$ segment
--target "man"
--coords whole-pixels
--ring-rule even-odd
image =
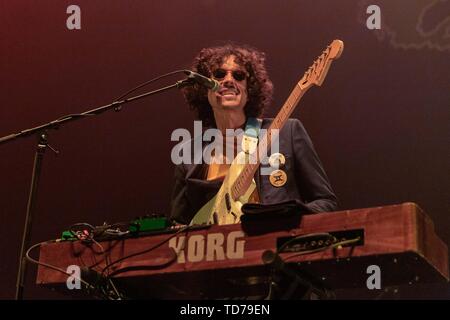
[[[220,89],[216,91],[209,90],[204,87],[197,85],[185,88],[183,92],[188,103],[197,113],[204,126],[216,128],[225,136],[227,129],[245,129],[248,119],[260,117],[272,99],[273,87],[266,70],[264,54],[253,48],[228,44],[223,46],[202,49],[195,59],[191,70],[216,80],[220,83]],[[252,201],[268,204],[283,202],[289,200],[296,200],[302,203],[307,213],[337,210],[337,201],[324,170],[308,135],[300,121],[296,119],[289,119],[279,134],[279,151],[277,160],[281,163],[281,176],[261,174],[263,166],[270,168],[270,164],[262,164],[254,177],[257,187],[252,197]],[[175,177],[170,214],[169,218],[177,223],[188,224],[201,207],[213,197],[219,189],[230,165],[228,161],[214,161],[210,164],[182,164],[175,166]],[[218,160],[228,159],[230,155],[226,153],[213,155]],[[262,128],[268,128],[272,119],[263,119]],[[230,140],[225,138],[223,150],[227,150],[225,142]],[[231,149],[236,150],[236,141]]]

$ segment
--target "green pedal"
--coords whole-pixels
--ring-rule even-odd
[[[168,228],[169,224],[167,218],[163,217],[141,217],[143,218],[138,218],[134,220],[130,223],[129,230],[131,233],[135,233],[151,231],[162,230]]]
[[[78,240],[72,233],[71,231],[63,231],[61,235],[61,240],[66,241],[71,241]]]

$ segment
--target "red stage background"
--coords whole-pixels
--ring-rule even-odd
[[[132,1],[127,0],[15,1],[0,0],[0,87],[3,96],[0,109],[0,137],[68,114],[80,112],[107,103],[136,85],[166,72],[189,67],[193,57],[203,47],[222,43],[229,40],[252,45],[266,52],[269,71],[275,86],[275,100],[265,116],[274,116],[309,65],[334,38],[344,40],[345,48],[342,57],[333,64],[322,87],[314,87],[306,94],[293,115],[302,120],[313,141],[340,201],[342,210],[409,202],[417,202],[435,222],[436,232],[450,245],[449,158],[450,46],[449,29],[450,1],[418,0],[349,0],[343,1],[307,0],[285,1],[262,0]],[[192,131],[194,117],[186,105],[180,92],[174,90],[126,106],[120,113],[112,112],[68,124],[50,134],[50,144],[62,152],[56,157],[49,149],[45,155],[32,234],[33,243],[58,237],[70,225],[77,222],[88,222],[95,225],[129,220],[139,215],[167,213],[172,184],[171,133],[175,128],[187,128]],[[36,140],[29,137],[0,146],[0,227],[2,256],[0,266],[0,299],[13,299],[17,266]],[[34,285],[35,266],[29,272],[25,295],[28,299],[63,298],[59,295]],[[368,30],[366,9],[373,3],[381,8],[381,30]],[[69,30],[66,25],[68,5],[78,5],[81,10],[81,30]],[[424,297],[450,298],[449,286],[426,286],[420,294]],[[148,89],[181,79],[174,76]]]

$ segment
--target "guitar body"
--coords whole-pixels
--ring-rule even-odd
[[[201,208],[191,221],[190,225],[211,224],[230,224],[239,223],[242,213],[241,208],[243,204],[249,202],[249,199],[256,188],[256,184],[253,180],[246,192],[236,200],[233,199],[231,189],[237,179],[247,163],[247,156],[244,152],[240,152],[236,157],[231,164],[228,172],[221,187],[216,195],[207,203]]]

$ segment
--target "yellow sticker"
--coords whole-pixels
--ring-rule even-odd
[[[275,170],[270,174],[269,179],[270,183],[274,186],[276,187],[280,187],[287,183],[287,174],[282,170]]]

